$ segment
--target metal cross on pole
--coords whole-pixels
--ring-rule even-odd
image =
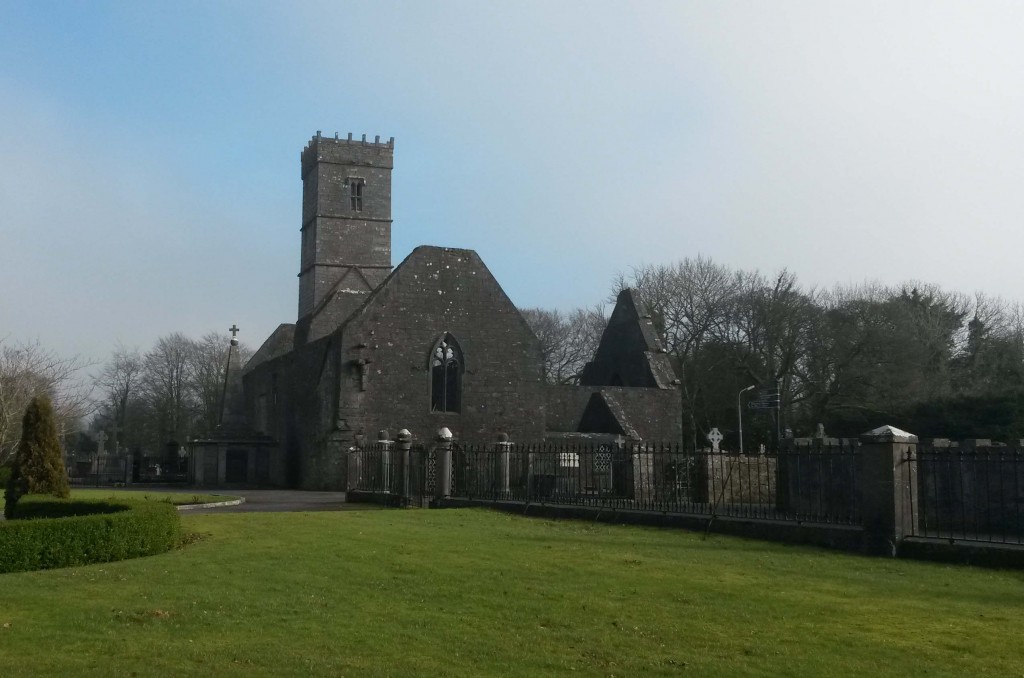
[[[228,329],[230,331],[232,335],[232,339],[236,338],[237,333],[240,331],[236,324],[233,323],[232,327]]]

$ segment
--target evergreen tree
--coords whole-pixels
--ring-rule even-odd
[[[16,451],[14,466],[5,491],[5,515],[10,518],[19,499],[26,494],[50,494],[62,498],[68,498],[70,491],[61,453],[61,447],[55,423],[53,408],[49,398],[44,395],[33,398],[26,410],[22,425],[22,436]]]

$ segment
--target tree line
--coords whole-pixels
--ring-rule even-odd
[[[159,338],[148,351],[118,346],[104,363],[96,364],[77,357],[64,358],[35,341],[18,343],[0,340],[0,466],[11,462],[21,433],[21,420],[31,399],[44,395],[53,401],[55,425],[67,448],[85,452],[96,451],[95,435],[103,430],[109,442],[107,448],[160,454],[172,440],[181,445],[191,438],[211,431],[219,422],[220,406],[230,338],[226,333],[210,332],[197,340],[175,332]],[[252,353],[244,344],[238,347],[243,364]]]
[[[888,286],[870,282],[824,289],[804,288],[790,270],[771,274],[728,267],[701,256],[670,264],[639,266],[613,280],[611,302],[622,288],[632,288],[647,309],[678,376],[684,429],[689,442],[703,445],[706,433],[715,426],[726,435],[726,445],[735,445],[739,408],[743,410],[745,439],[770,443],[779,434],[813,435],[820,423],[830,436],[853,436],[887,423],[926,437],[1024,439],[1024,306],[981,293],[967,294],[920,281]],[[592,358],[606,321],[601,306],[567,312],[525,308],[524,315],[541,342],[548,382],[556,384],[577,384],[583,365]],[[749,410],[738,396],[748,386],[780,393],[778,410]]]
[[[638,267],[618,278],[615,288],[633,287],[648,309],[680,379],[684,424],[695,439],[714,426],[729,432],[736,426],[739,391],[751,385],[780,390],[782,422],[745,411],[744,430],[769,440],[776,429],[789,429],[797,435],[810,435],[821,422],[829,435],[853,436],[883,424],[893,424],[921,436],[1008,438],[1024,437],[1024,306],[980,293],[970,295],[915,281],[893,286],[871,283],[822,289],[804,289],[787,269],[769,277],[758,271],[736,270],[699,256],[671,264]]]
[[[111,448],[158,452],[173,442],[180,446],[190,439],[213,431],[219,422],[230,335],[213,331],[196,340],[176,332],[159,338],[148,351],[118,347],[104,364],[95,380],[98,406],[90,426],[92,433],[104,429]],[[243,344],[239,344],[239,352],[243,365],[252,352]]]

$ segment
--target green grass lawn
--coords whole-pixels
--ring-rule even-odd
[[[47,675],[616,676],[853,676],[1021,676],[1024,672],[1024,574],[852,556],[838,553],[675,531],[529,519],[481,510],[393,510],[389,511],[186,515],[185,528],[203,537],[182,550],[151,558],[71,569],[0,576],[0,650],[4,675]]]
[[[233,496],[209,494],[201,494],[186,491],[178,492],[156,492],[141,490],[84,489],[71,489],[71,499],[80,499],[102,500],[111,499],[124,499],[162,501],[177,505],[196,504],[230,501],[239,498]]]

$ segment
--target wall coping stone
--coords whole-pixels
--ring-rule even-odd
[[[861,441],[867,443],[884,443],[888,442],[899,443],[918,443],[918,436],[889,425],[884,425],[861,435]]]

